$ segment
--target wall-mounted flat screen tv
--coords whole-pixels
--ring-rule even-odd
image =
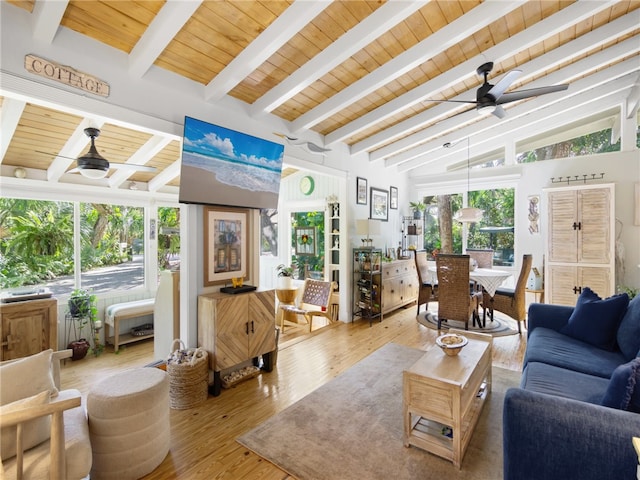
[[[185,117],[179,195],[179,202],[188,203],[255,208],[277,208],[279,193],[284,147],[283,145],[189,117]]]

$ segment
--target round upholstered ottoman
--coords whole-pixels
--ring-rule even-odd
[[[156,368],[138,368],[125,371],[106,378],[91,388],[87,396],[87,409],[93,462],[90,476],[92,480],[109,479],[127,480],[139,478],[151,472],[161,463],[168,453],[170,440],[169,405],[169,380],[166,372]]]

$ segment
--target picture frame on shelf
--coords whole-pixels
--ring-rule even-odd
[[[395,210],[399,209],[398,208],[398,188],[393,186],[390,186],[390,191],[389,208]]]
[[[206,206],[203,208],[204,214],[204,285],[208,286],[225,283],[234,278],[249,278],[249,254],[248,250],[250,230],[250,210],[239,208],[211,207]]]
[[[389,191],[372,187],[370,189],[370,218],[375,220],[388,221]]]
[[[393,260],[397,260],[397,253],[395,248],[387,248],[387,258],[388,258],[393,261]]]
[[[357,177],[356,182],[356,203],[362,205],[367,205],[367,190],[368,184],[367,179],[361,177]]]

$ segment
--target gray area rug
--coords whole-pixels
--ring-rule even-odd
[[[415,447],[405,448],[403,443],[402,398],[402,373],[423,355],[424,351],[391,343],[384,346],[326,384],[239,438],[238,442],[300,480],[452,479],[496,480],[502,478],[502,408],[505,389],[519,384],[520,373],[493,366],[493,386],[459,470],[450,462]]]
[[[489,334],[495,337],[519,334],[518,333],[516,321],[508,318],[501,317],[499,311],[494,312],[494,320],[486,319],[486,326],[483,328],[476,326],[470,321],[469,326],[470,331]],[[437,321],[438,323],[437,313],[431,312],[421,312],[417,317],[417,321],[421,324],[433,330],[437,330]],[[441,324],[442,330],[446,332],[449,328],[465,329],[464,322],[454,321],[450,320]]]

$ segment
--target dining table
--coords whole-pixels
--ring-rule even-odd
[[[469,272],[470,281],[474,281],[479,285],[492,297],[494,296],[496,291],[508,278],[512,276],[512,273],[502,270],[490,268],[477,268]],[[431,274],[433,283],[437,283],[437,269],[435,265],[429,267],[429,271]]]

